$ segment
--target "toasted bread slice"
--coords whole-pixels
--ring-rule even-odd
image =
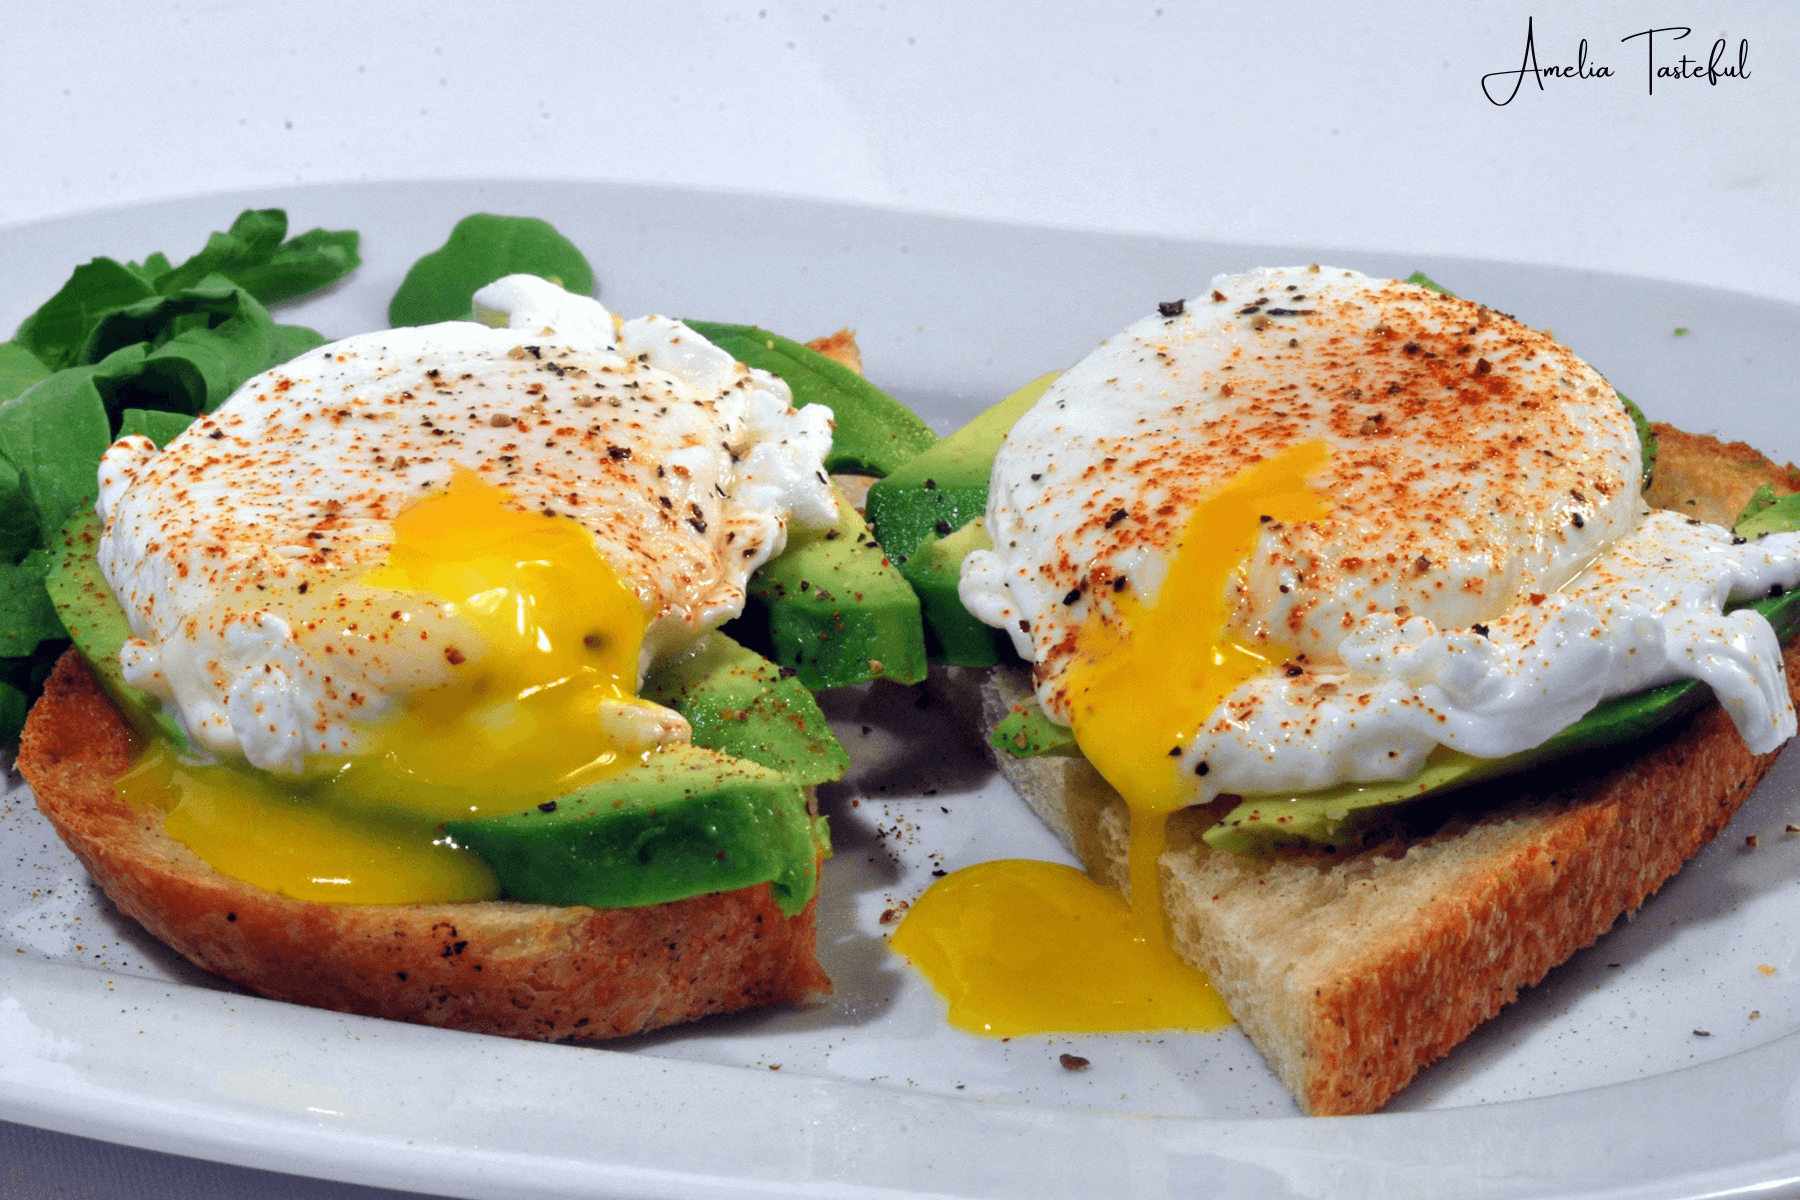
[[[1372,1112],[1529,986],[1636,908],[1728,822],[1777,757],[1750,755],[1727,715],[1715,703],[1639,754],[1497,781],[1487,789],[1509,795],[1493,810],[1453,816],[1430,833],[1351,851],[1243,856],[1212,851],[1200,838],[1210,811],[1192,808],[1170,820],[1170,849],[1160,860],[1163,897],[1177,953],[1207,973],[1232,1013],[1308,1114],[1335,1115]],[[1130,816],[1121,798],[1083,758],[1018,759],[1001,752],[996,760],[1016,789],[1096,877],[1124,888]],[[1789,472],[1745,447],[1659,429],[1663,436],[1657,469],[1683,512],[1721,513],[1726,524],[1763,481],[1789,492]],[[989,730],[1031,690],[1025,670],[999,667],[980,681],[985,727]],[[1799,643],[1785,658],[1789,689],[1800,697]]]
[[[17,762],[46,817],[119,909],[196,964],[273,999],[436,1026],[534,1039],[605,1039],[755,1006],[812,1000],[832,990],[816,959],[814,903],[789,920],[781,915],[766,884],[644,908],[601,910],[499,901],[412,905],[338,905],[295,900],[224,876],[164,832],[161,814],[134,809],[116,797],[112,783],[132,762],[132,734],[77,653],[72,649],[59,661],[26,725]]]
[[[805,343],[808,348],[835,360],[859,375],[863,374],[862,358],[855,331],[844,327],[832,334],[813,339]]]
[[[1661,422],[1652,425],[1658,441],[1656,468],[1645,498],[1653,507],[1671,510],[1709,523],[1730,526],[1748,503],[1753,493],[1764,484],[1771,485],[1778,496],[1800,491],[1800,468],[1792,464],[1778,465],[1744,442],[1723,443],[1709,436],[1687,433]]]

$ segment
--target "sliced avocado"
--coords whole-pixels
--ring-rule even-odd
[[[1022,387],[870,487],[866,511],[878,539],[891,556],[909,556],[931,534],[948,535],[985,511],[994,458],[1008,431],[1048,388],[1060,372],[1051,372]]]
[[[815,893],[823,825],[809,815],[801,785],[770,769],[689,744],[675,744],[653,753],[645,764],[511,816],[447,823],[445,831],[492,866],[508,898],[525,902],[616,908],[638,907],[768,883],[783,915],[795,915]]]
[[[797,408],[820,402],[832,409],[835,423],[832,450],[825,462],[827,471],[887,475],[938,440],[930,428],[916,415],[844,365],[808,347],[755,327],[689,320],[685,324],[748,366],[769,371],[787,382]]]
[[[1084,757],[1070,727],[1051,722],[1033,696],[1028,695],[1024,701],[1014,706],[1013,711],[999,722],[990,736],[990,745],[1018,758],[1047,756]]]
[[[126,682],[118,659],[122,646],[132,635],[123,612],[97,563],[95,552],[103,532],[102,522],[91,506],[84,504],[71,516],[51,542],[52,561],[44,585],[72,640],[96,673],[111,699],[134,727],[146,735],[162,734],[186,754],[194,751],[180,725],[156,697]]]
[[[1203,835],[1215,849],[1250,854],[1301,842],[1340,845],[1393,815],[1392,807],[1400,802],[1440,795],[1477,782],[1519,772],[1577,754],[1626,745],[1703,707],[1712,694],[1698,679],[1682,679],[1634,694],[1606,700],[1544,743],[1529,750],[1497,759],[1478,759],[1441,748],[1429,757],[1424,772],[1412,779],[1395,783],[1349,784],[1305,795],[1246,797]],[[1763,613],[1783,644],[1800,632],[1800,591],[1741,605]]]
[[[923,598],[933,660],[968,666],[992,666],[1005,657],[1005,639],[966,612],[954,593],[962,555],[943,542],[985,511],[994,459],[1008,431],[1060,374],[1053,371],[1021,388],[871,487],[866,510],[878,541]],[[924,549],[933,537],[941,540],[933,550]]]
[[[1800,528],[1800,493],[1777,497],[1772,485],[1765,483],[1758,488],[1734,523],[1733,531],[1736,535],[1747,538],[1755,538],[1769,533],[1793,531]]]
[[[1013,657],[1010,639],[1004,632],[983,624],[965,609],[959,595],[960,568],[964,557],[972,550],[992,548],[983,519],[979,516],[946,536],[931,534],[898,566],[901,574],[919,595],[925,623],[929,659],[966,667],[989,667]]]
[[[786,548],[751,577],[745,613],[727,626],[728,633],[796,672],[800,683],[810,689],[845,686],[881,677],[908,684],[924,679],[927,667],[919,599],[870,535],[861,515],[839,494],[838,521],[826,530],[791,530]]]
[[[1652,482],[1658,447],[1658,439],[1648,419],[1638,406],[1621,392],[1615,391],[1615,395],[1632,420],[1640,444],[1641,462],[1640,490],[1647,490]]]
[[[713,632],[693,655],[651,670],[641,690],[641,696],[682,713],[691,723],[695,744],[776,770],[804,787],[839,779],[849,769],[849,760],[810,693],[793,677],[782,677],[777,666],[719,632]]]

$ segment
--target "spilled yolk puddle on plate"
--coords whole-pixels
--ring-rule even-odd
[[[166,812],[165,829],[226,875],[296,898],[345,903],[411,903],[494,898],[500,891],[490,868],[439,831],[443,820],[513,812],[641,762],[649,747],[630,718],[645,620],[640,604],[575,520],[519,511],[503,490],[460,468],[447,489],[413,504],[396,518],[389,560],[353,582],[447,603],[482,645],[453,668],[449,684],[411,696],[395,715],[365,731],[367,749],[355,757],[317,757],[300,780],[288,780],[238,764],[185,764],[165,742],[151,741],[115,789],[126,802]]]
[[[1325,466],[1329,452],[1323,443],[1309,441],[1246,468],[1198,506],[1186,527],[1157,601],[1143,605],[1130,592],[1119,596],[1118,619],[1084,625],[1070,679],[1076,741],[1095,768],[1123,796],[1130,810],[1130,902],[1075,867],[1008,859],[962,869],[936,882],[910,909],[889,944],[912,961],[948,1001],[951,1025],[989,1035],[1220,1028],[1231,1017],[1202,974],[1179,959],[1167,943],[1156,862],[1165,847],[1165,824],[1188,792],[1177,772],[1180,751],[1235,686],[1283,662],[1286,653],[1266,645],[1254,649],[1229,635],[1228,584],[1254,550],[1264,519],[1300,522],[1325,517],[1328,503],[1305,483]]]

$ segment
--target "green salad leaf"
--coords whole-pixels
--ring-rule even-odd
[[[281,209],[242,212],[228,232],[212,234],[203,250],[176,268],[160,253],[149,255],[143,263],[123,263],[102,256],[76,268],[62,289],[23,322],[12,341],[54,371],[96,361],[110,350],[83,356],[97,327],[111,315],[154,298],[179,295],[215,276],[244,290],[262,306],[291,300],[339,281],[360,265],[356,232],[316,229],[284,242],[288,219]]]
[[[29,552],[20,563],[0,565],[0,657],[15,658],[31,655],[42,642],[62,638],[65,633],[43,584],[50,562],[49,550],[38,549]]]
[[[160,449],[185,430],[194,419],[191,415],[158,410],[126,409],[122,415],[118,432],[119,437],[134,435],[146,436]]]
[[[1615,394],[1627,413],[1631,418],[1640,444],[1641,460],[1641,471],[1640,490],[1647,490],[1652,482],[1658,447],[1658,439],[1648,419],[1638,406],[1621,392],[1615,390]]]
[[[162,255],[152,255],[145,267],[158,262],[166,269],[155,276],[157,292],[168,295],[197,284],[210,275],[222,275],[268,306],[308,295],[343,279],[360,264],[358,233],[317,229],[286,240],[287,216],[282,209],[244,211],[227,232],[211,234],[204,249],[179,267],[169,270]]]
[[[139,271],[107,258],[97,258],[75,268],[66,284],[48,301],[24,320],[12,341],[35,356],[53,371],[79,364],[79,352],[90,331],[108,314],[156,295],[155,289]]]
[[[12,522],[22,523],[29,516],[35,544],[42,545],[42,536],[60,527],[77,506],[94,496],[99,458],[111,441],[111,432],[104,406],[94,380],[98,367],[87,366],[61,370],[0,407],[0,455],[18,471],[24,504],[8,515]]]
[[[18,395],[50,374],[50,368],[23,346],[9,342],[0,344],[0,402]]]
[[[512,273],[528,273],[548,279],[574,294],[593,295],[595,286],[593,272],[582,253],[548,223],[535,218],[474,214],[457,223],[443,247],[422,257],[410,268],[389,306],[389,322],[395,326],[410,326],[471,318],[473,293],[486,285]]]
[[[310,328],[276,325],[265,307],[246,289],[214,274],[178,292],[146,300],[109,314],[90,331],[81,353],[81,362],[100,365],[99,384],[114,422],[127,406],[193,414],[215,410],[246,380],[325,342]]]
[[[1451,292],[1431,279],[1421,272],[1416,271],[1403,282],[1411,283],[1446,296],[1455,296]]]

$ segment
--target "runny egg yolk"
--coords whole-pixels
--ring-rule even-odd
[[[116,789],[127,802],[164,810],[166,830],[226,875],[296,898],[346,903],[409,903],[494,898],[499,888],[488,866],[441,834],[443,820],[514,812],[640,762],[653,747],[650,722],[633,719],[649,709],[633,695],[646,620],[640,604],[576,521],[513,509],[505,492],[463,469],[446,490],[422,500],[397,516],[389,560],[353,583],[445,605],[475,640],[469,647],[444,647],[451,682],[411,696],[398,713],[366,730],[366,751],[354,757],[319,758],[301,780],[283,780],[240,764],[189,765],[163,743],[151,743]]]
[[[1228,586],[1254,549],[1264,521],[1312,521],[1328,515],[1328,504],[1306,481],[1325,467],[1329,452],[1321,441],[1288,448],[1239,472],[1192,514],[1155,603],[1141,603],[1121,592],[1115,618],[1084,624],[1070,678],[1076,740],[1094,767],[1123,797],[1130,811],[1129,873],[1131,904],[1075,867],[1017,860],[991,862],[957,871],[933,885],[909,911],[890,943],[917,966],[949,1002],[949,1021],[960,1028],[991,1035],[1219,1028],[1231,1017],[1202,974],[1183,963],[1168,946],[1156,863],[1166,844],[1165,823],[1187,795],[1177,771],[1181,750],[1232,689],[1287,657],[1267,644],[1253,647],[1230,635]]]

